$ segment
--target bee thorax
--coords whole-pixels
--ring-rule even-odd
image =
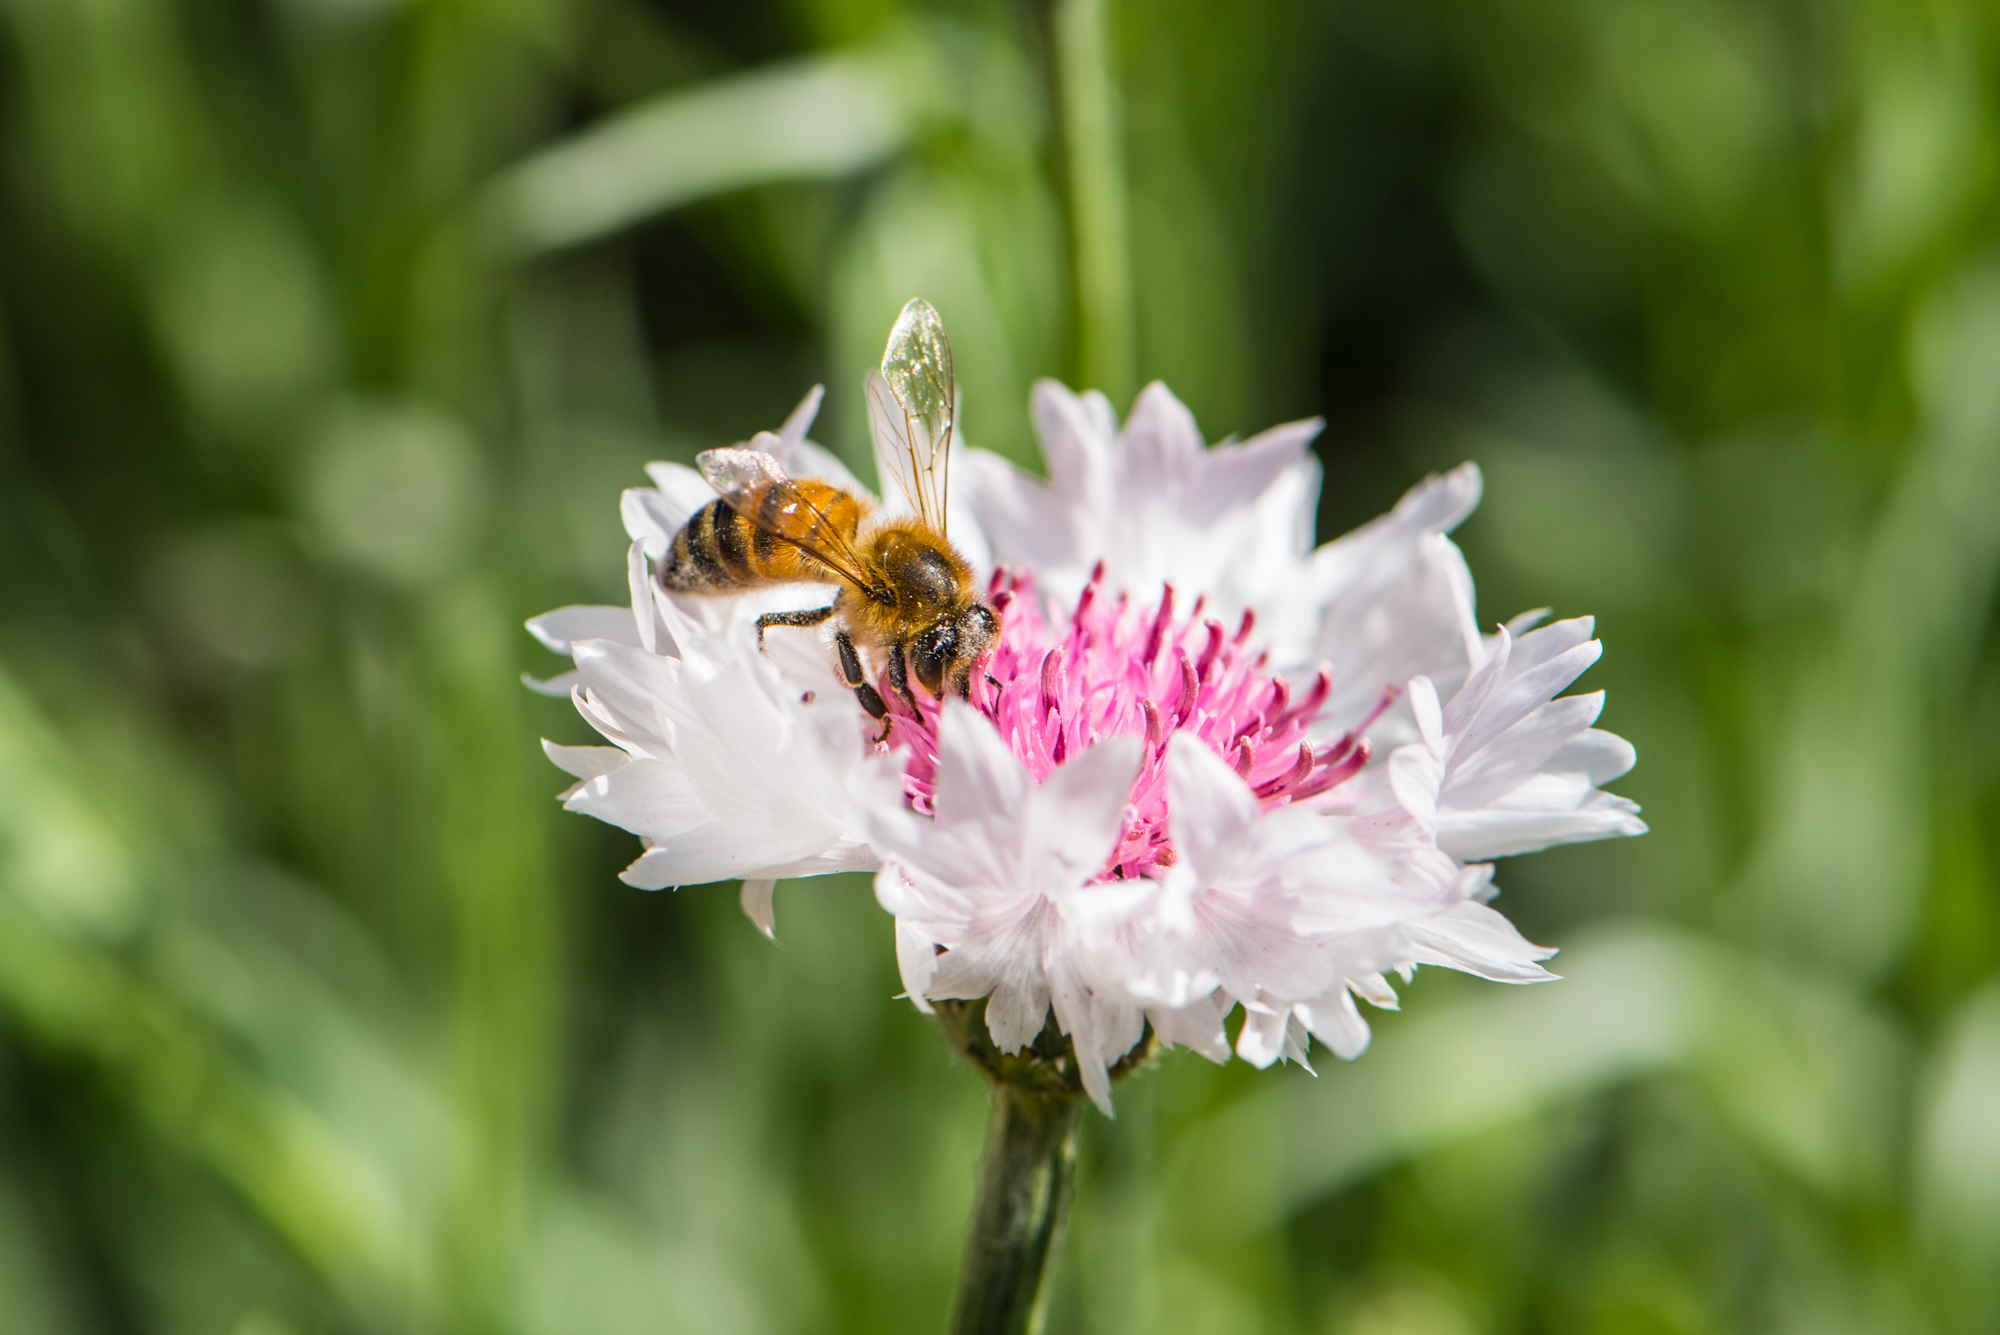
[[[946,607],[960,601],[961,569],[950,553],[930,544],[896,535],[885,544],[881,556],[884,569],[899,601],[922,607]]]

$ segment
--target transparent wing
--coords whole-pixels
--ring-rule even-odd
[[[917,298],[906,305],[890,335],[880,372],[869,375],[868,396],[879,461],[887,475],[893,478],[919,519],[945,533],[949,456],[955,416],[955,386],[950,347],[940,318],[929,304]]]
[[[699,471],[731,509],[760,529],[800,549],[861,590],[872,590],[876,583],[864,573],[865,565],[850,541],[840,533],[824,512],[806,497],[771,454],[758,450],[735,447],[707,450],[696,457]]]

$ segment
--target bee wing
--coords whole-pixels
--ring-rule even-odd
[[[824,513],[806,497],[771,454],[759,450],[737,447],[706,450],[696,457],[700,473],[732,509],[756,527],[804,551],[842,579],[865,591],[873,591],[877,584],[864,573],[865,564],[850,541],[838,531]]]
[[[880,372],[870,373],[867,386],[871,417],[886,495],[888,478],[892,476],[918,518],[941,533],[945,533],[949,456],[955,416],[955,386],[950,346],[940,318],[929,304],[918,298],[908,303],[891,332]]]

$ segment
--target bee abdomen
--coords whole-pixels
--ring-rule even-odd
[[[752,563],[758,535],[752,524],[719,499],[698,509],[676,536],[658,576],[667,590],[688,593],[723,593],[766,582]]]

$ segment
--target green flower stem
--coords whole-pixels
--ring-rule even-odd
[[[1107,0],[1055,0],[1053,28],[1056,73],[1069,186],[1081,379],[1084,386],[1101,390],[1122,408],[1132,391],[1135,358],[1132,291],[1117,89],[1111,67]]]
[[[940,1000],[935,1017],[946,1040],[988,1079],[993,1104],[951,1327],[952,1335],[1033,1335],[1043,1327],[1050,1274],[1058,1252],[1072,1192],[1078,1131],[1086,1102],[1071,1045],[1051,1015],[1034,1041],[1016,1052],[1000,1052],[985,1022],[986,1001]],[[1108,1073],[1114,1082],[1153,1062],[1160,1046],[1149,1025],[1141,1039]]]
[[[1034,1090],[996,1081],[991,1086],[993,1103],[951,1326],[952,1335],[1035,1335],[1044,1325],[1049,1284],[1070,1204],[1083,1099],[1075,1094]]]

